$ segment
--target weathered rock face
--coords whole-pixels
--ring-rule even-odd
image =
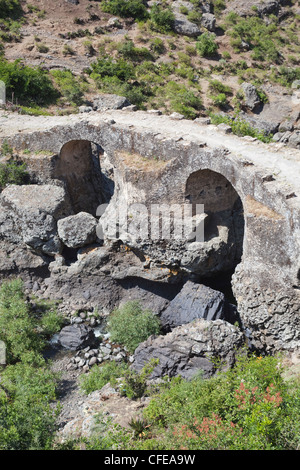
[[[164,279],[147,276],[147,270],[143,270],[143,263],[134,253],[123,248],[116,248],[93,246],[78,251],[78,260],[69,266],[61,265],[55,261],[50,264],[51,276],[45,280],[46,290],[45,297],[63,301],[70,306],[70,309],[87,308],[94,308],[105,318],[116,306],[130,300],[140,300],[144,308],[149,308],[154,314],[159,315],[176,295],[182,286],[170,283]],[[135,274],[130,270],[135,268]]]
[[[185,16],[180,14],[177,14],[174,23],[174,31],[179,34],[192,37],[196,37],[200,35],[201,31],[199,27],[194,23],[193,23],[188,20],[187,20]]]
[[[228,2],[227,11],[233,11],[237,12],[241,16],[251,16],[258,13],[261,16],[273,14],[278,16],[281,7],[287,4],[287,0],[266,0],[262,1],[254,0],[235,0]],[[253,8],[253,7],[255,7],[255,13]]]
[[[139,345],[134,354],[134,359],[133,368],[139,372],[152,358],[159,360],[159,364],[155,368],[151,376],[152,379],[160,378],[166,375],[171,377],[179,375],[186,379],[190,379],[194,375],[202,371],[205,378],[210,377],[216,370],[213,362],[213,358],[219,358],[229,367],[233,365],[235,357],[234,354],[235,348],[240,348],[243,344],[244,339],[242,334],[237,328],[230,324],[221,320],[211,321],[200,319],[188,324],[176,328],[165,336],[151,337],[143,343]]]
[[[58,219],[70,213],[71,209],[64,189],[60,186],[48,185],[35,185],[21,186],[11,185],[2,191],[0,198],[0,235],[4,238],[14,243],[22,242],[36,251],[49,255],[53,255],[60,252],[62,248],[61,242],[58,238],[56,228]]]
[[[244,82],[241,86],[245,95],[245,106],[251,110],[254,110],[261,102],[255,86],[250,83]]]
[[[71,160],[80,141],[93,142],[104,150],[114,171],[114,193],[100,221],[104,231],[103,242],[105,246],[119,243],[131,248],[140,260],[140,265],[127,263],[128,272],[123,265],[110,266],[101,258],[101,280],[96,266],[100,261],[96,252],[90,255],[95,260],[83,268],[88,274],[95,268],[91,277],[98,293],[102,285],[120,285],[131,277],[143,278],[145,282],[177,283],[193,275],[199,281],[208,272],[210,276],[234,268],[233,287],[241,320],[251,339],[260,350],[294,349],[300,338],[299,318],[300,286],[299,262],[300,256],[299,151],[274,143],[266,146],[252,138],[242,138],[221,132],[217,127],[184,120],[178,121],[153,113],[121,111],[92,113],[65,118],[29,119],[36,131],[29,134],[11,125],[1,130],[10,145],[17,149],[41,150],[48,149],[57,155],[57,168],[66,156],[65,149],[68,144],[68,161],[82,163],[81,158]],[[132,223],[148,221],[153,205],[177,205],[181,208],[189,203],[188,194],[205,206],[203,219],[195,219],[196,224],[204,225],[204,242],[195,241],[187,234],[178,239],[174,238],[172,229],[169,237],[136,237],[132,231]],[[58,274],[51,272],[49,287],[55,284],[60,295],[70,295],[69,282],[79,294],[81,287],[88,291],[89,279],[78,268],[77,263],[62,267]],[[130,212],[134,203],[142,205],[147,210],[140,218],[137,210]],[[115,211],[128,215],[127,226],[122,218],[115,223],[114,216]],[[14,221],[13,210],[4,221],[8,224]],[[108,292],[116,302],[120,301],[119,293]],[[69,174],[66,169],[56,177],[63,180]],[[77,172],[73,189],[76,197],[76,183],[81,177]],[[163,221],[167,217],[158,215],[155,221]],[[16,235],[11,228],[7,233],[12,237]],[[189,185],[192,180],[201,184]],[[69,178],[67,187],[72,185]]]
[[[97,237],[96,232],[96,228],[98,224],[98,220],[89,213],[81,212],[75,215],[72,215],[58,221],[57,227],[58,235],[60,239],[67,247],[72,248],[79,248],[92,243],[95,242]]]
[[[233,323],[238,319],[234,317],[234,307],[230,307],[223,294],[206,286],[187,281],[179,293],[170,303],[160,316],[160,318],[162,325],[165,329],[172,329],[179,326],[190,323],[200,318],[208,320],[227,320]]]
[[[216,28],[216,18],[213,14],[209,13],[205,13],[202,15],[201,22],[202,26],[211,32],[214,32]]]
[[[69,325],[65,327],[60,331],[58,339],[59,344],[64,348],[70,350],[78,350],[84,348],[88,346],[93,346],[96,342],[96,338],[94,334],[93,329],[83,324],[77,325]]]
[[[121,109],[130,105],[131,104],[126,97],[124,97],[112,94],[103,94],[94,98],[93,101],[92,106],[94,110],[101,111],[105,111],[108,109]]]

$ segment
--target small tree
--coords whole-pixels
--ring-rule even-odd
[[[127,348],[132,354],[139,344],[147,339],[151,335],[160,334],[160,323],[157,317],[149,310],[143,309],[138,301],[130,301],[111,313],[109,320],[109,331],[111,335],[111,340],[122,344],[127,347]]]
[[[165,33],[169,32],[173,30],[175,18],[174,14],[172,10],[169,6],[167,7],[163,7],[156,3],[152,7],[150,13],[150,17],[152,24],[152,28],[160,32]]]
[[[201,57],[208,57],[213,55],[217,52],[218,46],[218,45],[215,40],[215,35],[212,33],[207,32],[199,36],[198,40],[196,43],[196,47]]]

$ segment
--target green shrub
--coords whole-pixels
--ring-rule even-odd
[[[122,377],[127,370],[126,364],[118,363],[114,361],[111,361],[99,366],[95,365],[90,369],[89,373],[80,377],[80,388],[87,394],[100,389],[109,382],[112,386],[116,386],[116,379]]]
[[[35,353],[26,353],[23,357],[23,361],[13,365],[7,366],[5,370],[1,372],[0,395],[0,450],[48,450],[52,448],[56,429],[56,420],[59,408],[52,403],[56,398],[56,378],[49,369],[43,358]]]
[[[195,118],[202,107],[202,102],[200,96],[194,94],[192,90],[188,89],[185,85],[171,81],[166,84],[165,91],[166,97],[170,102],[171,110],[179,113],[184,115],[186,118],[191,119]]]
[[[282,85],[288,87],[290,87],[293,81],[295,80],[299,80],[300,78],[300,67],[289,67],[281,66],[277,69],[273,69],[270,75],[271,80],[281,84]]]
[[[202,13],[201,11],[197,9],[192,9],[194,10],[189,11],[187,15],[187,19],[192,22],[200,26],[201,24],[202,17]]]
[[[226,4],[224,0],[213,0],[213,4],[214,10],[215,15],[218,17],[225,8],[226,10]]]
[[[56,312],[40,306],[41,313],[31,311],[30,305],[26,301],[23,291],[23,284],[21,280],[17,279],[9,282],[3,282],[0,288],[0,339],[6,343],[7,359],[7,363],[14,363],[21,359],[26,354],[31,352],[38,355],[42,351],[45,346],[45,338],[59,329],[60,321],[55,313]]]
[[[38,43],[37,42],[36,47],[38,51],[38,52],[43,53],[47,53],[49,51],[49,47],[46,45],[42,43]]]
[[[173,30],[174,26],[175,16],[170,6],[162,6],[156,3],[151,7],[150,13],[151,25],[152,29],[163,33],[167,33]]]
[[[284,382],[277,358],[273,357],[251,357],[241,356],[233,369],[207,380],[199,378],[187,382],[179,378],[173,379],[162,387],[160,393],[153,397],[145,412],[145,416],[148,421],[161,426],[160,430],[157,434],[166,446],[170,446],[174,449],[186,448],[190,450],[196,449],[203,450],[269,450],[289,448],[297,448],[300,441],[300,435],[296,414],[300,407],[300,389],[293,384],[289,386]],[[294,434],[291,445],[286,437]]]
[[[249,48],[252,50],[252,59],[260,61],[268,61],[277,63],[281,61],[279,47],[282,44],[283,40],[279,33],[277,25],[277,19],[270,17],[268,25],[263,19],[256,16],[245,18],[240,18],[237,14],[232,12],[225,19],[224,27],[228,28],[227,34],[231,37],[230,43],[236,52],[243,51],[243,43],[247,43]]]
[[[21,5],[19,0],[0,0],[0,18],[4,19],[9,18],[17,18],[21,16],[22,12],[22,10]]]
[[[249,136],[257,138],[263,142],[268,143],[272,141],[272,135],[267,135],[252,126],[237,115],[234,119],[228,116],[218,115],[211,114],[211,123],[217,125],[221,123],[226,123],[232,127],[232,132],[239,136]]]
[[[25,184],[29,181],[29,176],[26,170],[26,164],[24,163],[19,164],[15,162],[9,162],[7,163],[0,163],[0,191],[4,189],[8,184],[15,184],[20,185]]]
[[[159,359],[151,359],[148,364],[145,365],[139,373],[133,369],[129,369],[125,371],[124,375],[124,379],[122,383],[121,395],[124,395],[131,399],[135,399],[143,397],[146,393],[148,386],[147,380],[151,375],[155,367],[159,363]]]
[[[215,40],[215,35],[212,33],[207,32],[198,37],[198,39],[196,43],[196,47],[201,57],[208,57],[212,56],[216,53],[218,49],[218,45]]]
[[[109,317],[108,328],[111,335],[111,340],[126,346],[129,352],[133,353],[139,344],[147,339],[151,335],[160,334],[160,323],[157,317],[148,310],[143,310],[138,301],[130,301],[113,311]]]
[[[48,105],[56,101],[58,94],[53,85],[46,71],[39,68],[34,68],[23,65],[20,59],[13,62],[9,62],[2,58],[0,61],[0,79],[5,83],[7,96],[13,93],[15,101],[17,99],[19,104],[38,106]]]
[[[104,57],[106,58],[101,58],[91,64],[89,72],[91,76],[94,80],[101,80],[106,77],[112,77],[117,78],[122,81],[126,81],[135,77],[133,66],[123,59],[114,60],[108,57]]]
[[[97,60],[96,62],[92,63],[88,72],[97,85],[103,92],[119,94],[119,95],[126,96],[131,103],[136,105],[142,107],[148,96],[151,95],[151,90],[147,83],[139,82],[136,78],[136,72],[135,68],[131,62],[128,62],[122,58],[116,60],[106,57]]]
[[[144,20],[148,18],[148,14],[147,9],[142,0],[104,0],[101,5],[102,10],[113,15],[119,16],[124,18],[131,17],[137,20]]]
[[[209,88],[214,92],[228,94],[232,94],[232,90],[229,86],[224,84],[218,80],[216,79],[212,79],[214,80],[210,80],[209,84]]]
[[[227,98],[225,93],[221,93],[217,95],[212,95],[211,98],[214,106],[220,107],[224,107],[228,102],[227,103]]]
[[[18,20],[18,21],[17,21],[9,19],[5,20],[0,20],[0,39],[4,42],[20,42],[22,37],[21,32],[22,21]]]
[[[152,38],[150,41],[150,49],[154,52],[158,54],[163,54],[165,51],[165,47],[164,42],[162,39],[158,38]]]
[[[119,54],[126,59],[128,59],[137,62],[154,60],[154,58],[150,51],[146,48],[145,47],[141,48],[135,47],[133,42],[132,40],[128,40],[121,44],[121,45],[118,49]]]
[[[84,95],[82,87],[80,83],[70,70],[55,70],[51,72],[51,73],[54,78],[57,85],[62,95],[69,101],[77,105],[82,104],[83,100],[83,95]]]

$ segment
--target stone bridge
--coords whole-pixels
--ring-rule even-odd
[[[107,201],[108,206],[101,219],[106,244],[119,240],[142,256],[148,271],[167,268],[176,278],[190,278],[199,281],[203,278],[232,273],[231,282],[241,320],[255,347],[264,350],[296,349],[300,344],[300,151],[277,143],[266,144],[249,137],[240,138],[217,126],[205,124],[201,119],[195,121],[179,120],[152,112],[130,111],[126,109],[59,117],[0,116],[0,140],[5,140],[28,162],[28,166],[40,182],[64,181],[75,213],[82,211],[96,214],[97,205]],[[148,207],[154,204],[182,205],[187,203],[204,204],[204,216],[199,223],[204,224],[204,238],[201,242],[190,239],[174,240],[134,239],[125,226],[120,226],[117,235],[111,225],[113,212],[135,204],[143,204]],[[102,179],[96,179],[95,155],[99,157]]]

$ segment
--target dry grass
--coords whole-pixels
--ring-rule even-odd
[[[145,172],[157,171],[163,169],[167,166],[168,162],[160,159],[158,156],[146,157],[136,153],[130,153],[125,151],[118,153],[119,158],[123,161],[126,166],[136,170],[141,170]]]

